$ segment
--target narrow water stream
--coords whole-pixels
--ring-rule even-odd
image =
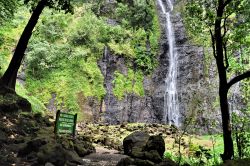
[[[171,13],[173,9],[173,5],[171,1],[172,0],[167,0],[163,2],[163,0],[158,0],[158,3],[161,8],[162,12],[163,13],[166,20],[165,28],[168,39],[168,42],[169,50],[167,55],[169,59],[169,66],[168,73],[165,80],[165,84],[164,105],[164,119],[163,119],[165,123],[170,125],[173,124],[178,127],[179,125],[180,127],[179,118],[179,107],[177,89],[177,80],[178,62],[177,57],[178,59],[178,54],[175,47],[175,38],[172,24],[171,19]]]

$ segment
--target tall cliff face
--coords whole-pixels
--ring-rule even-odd
[[[159,108],[159,112],[154,108],[155,104],[154,103],[154,99],[152,93],[152,79],[148,78],[144,78],[144,82],[145,96],[141,97],[137,95],[133,94],[126,94],[122,100],[118,100],[115,96],[113,92],[114,86],[113,81],[115,77],[115,71],[118,71],[123,74],[127,75],[128,70],[125,64],[126,60],[122,57],[117,56],[110,53],[110,51],[107,51],[99,62],[99,66],[104,76],[104,86],[106,89],[106,95],[103,100],[103,104],[101,112],[101,121],[112,124],[116,124],[126,122],[144,122],[151,123],[155,122],[159,123],[161,118],[161,112]]]
[[[165,28],[166,28],[166,20],[158,5],[159,17],[162,29],[161,32],[160,48],[158,59],[159,64],[151,76],[145,77],[143,84],[144,84],[145,96],[141,97],[134,94],[126,94],[123,100],[119,100],[114,96],[113,91],[114,86],[113,82],[114,78],[114,72],[117,70],[126,75],[128,70],[125,64],[125,59],[117,56],[107,51],[99,62],[99,66],[105,78],[104,86],[105,86],[107,93],[104,99],[102,113],[102,121],[107,122],[112,124],[126,122],[133,122],[164,123],[164,107],[165,79],[169,69],[168,40]],[[209,90],[206,79],[204,75],[204,67],[205,69],[204,60],[204,51],[202,47],[190,45],[186,35],[182,19],[179,13],[174,13],[173,11],[171,18],[175,36],[176,47],[178,54],[178,75],[177,88],[181,122],[183,122],[188,115],[192,115],[196,116],[200,124],[204,123],[204,121],[214,117],[215,112],[211,118],[202,112],[202,109],[211,109],[212,112],[214,108],[208,108],[215,99],[207,97]],[[216,92],[214,90],[212,97]]]

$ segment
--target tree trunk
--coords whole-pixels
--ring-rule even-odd
[[[224,65],[223,58],[220,58],[219,55],[220,55],[224,52],[220,50],[218,50],[219,47],[217,47],[217,55],[217,59],[216,59],[219,76],[219,90],[220,104],[222,123],[223,132],[224,148],[224,152],[221,156],[223,160],[223,161],[232,159],[234,153],[232,135],[231,124],[230,119],[230,115],[228,101],[227,95],[228,93],[228,85],[227,80],[226,69]],[[217,46],[221,45],[219,44],[221,43],[217,43]],[[217,42],[220,41],[219,39]]]
[[[33,30],[38,21],[39,17],[43,10],[46,5],[47,1],[45,0],[41,0],[36,7],[33,12],[21,36],[16,47],[14,54],[8,67],[4,74],[0,80],[0,86],[5,87],[3,88],[11,89],[15,90],[16,81],[18,70],[24,57],[27,46]]]
[[[230,115],[228,103],[227,94],[227,89],[223,88],[220,88],[219,97],[220,95],[220,103],[222,118],[223,135],[224,147],[224,152],[221,156],[223,160],[223,161],[232,159],[232,158],[234,154],[233,143],[232,136],[232,132],[230,120]]]
[[[221,22],[224,10],[225,5],[223,1],[221,0],[220,0],[218,5],[217,12],[217,16],[215,22],[215,26],[214,33],[215,41],[216,61],[219,77],[219,89],[220,105],[222,121],[223,134],[224,146],[224,152],[221,156],[223,160],[223,161],[232,159],[234,153],[233,146],[233,142],[231,132],[230,116],[228,102],[227,95],[229,87],[227,81],[226,67],[224,63],[225,57],[224,59],[225,52],[223,52],[223,38],[221,30]]]

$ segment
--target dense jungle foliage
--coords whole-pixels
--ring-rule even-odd
[[[86,3],[74,2],[75,10],[73,15],[62,12],[49,9],[44,10],[30,40],[23,63],[21,71],[25,72],[26,81],[25,86],[17,83],[17,92],[28,99],[32,103],[33,111],[45,111],[45,107],[51,98],[52,93],[57,95],[58,105],[62,105],[60,109],[76,112],[80,112],[81,96],[87,97],[91,96],[96,98],[100,101],[104,96],[106,92],[103,86],[103,76],[98,66],[98,62],[103,56],[105,47],[109,48],[112,53],[125,58],[127,67],[129,68],[128,75],[124,75],[118,71],[115,74],[114,85],[115,83],[114,93],[118,99],[122,99],[125,93],[134,93],[140,95],[145,94],[142,83],[144,75],[149,75],[157,65],[156,57],[158,49],[158,42],[160,35],[160,30],[154,1],[149,1],[148,4],[138,3],[132,6],[127,1],[121,1],[115,5],[111,3],[107,5],[105,0],[94,1],[84,2]],[[4,73],[16,43],[30,15],[26,6],[19,5],[14,17],[9,21],[4,23],[0,30],[1,36],[1,58],[0,62],[1,66],[0,74]],[[150,46],[147,46],[148,42]]]
[[[152,0],[139,1],[133,0],[72,0],[72,7],[67,5],[68,0],[49,0],[47,6],[43,11],[29,41],[21,67],[18,73],[18,80],[15,91],[31,103],[33,113],[48,114],[47,108],[54,97],[58,109],[72,113],[78,113],[79,121],[85,120],[89,117],[83,113],[84,109],[82,106],[88,98],[92,98],[99,102],[100,108],[106,93],[104,75],[101,70],[99,62],[105,60],[107,49],[112,55],[124,58],[127,69],[126,75],[118,69],[114,72],[113,93],[118,100],[124,99],[127,94],[145,95],[143,83],[145,77],[151,77],[159,62],[159,58],[161,30],[157,5],[158,1]],[[176,0],[174,12],[181,13],[190,45],[196,45],[204,47],[205,59],[204,65],[205,67],[204,74],[208,82],[210,69],[218,60],[218,43],[215,22],[222,21],[219,25],[222,50],[222,61],[223,71],[225,75],[226,87],[225,93],[228,98],[233,97],[233,87],[238,85],[244,108],[230,113],[232,119],[226,119],[232,130],[234,154],[235,159],[250,158],[250,117],[250,78],[243,79],[238,84],[230,84],[234,77],[250,70],[250,2],[246,0],[213,0],[209,1],[183,0]],[[0,77],[4,74],[15,51],[16,45],[30,17],[35,5],[38,1],[34,0],[24,0],[25,4],[18,0],[0,0]],[[171,143],[173,152],[167,151],[163,154],[167,158],[171,158],[179,164],[202,165],[218,165],[221,161],[220,155],[223,150],[223,143],[221,135],[214,135],[204,136],[203,140],[210,141],[209,149],[199,146],[195,136],[187,134],[185,123],[182,131],[177,131]],[[220,108],[220,94],[211,107]],[[220,3],[223,2],[223,17],[218,16]],[[189,149],[185,151],[185,144],[181,145],[181,141],[188,142]],[[218,88],[216,84],[211,83],[211,88]],[[0,101],[4,101],[4,97],[0,96]],[[229,154],[227,159],[231,158],[233,154]],[[224,136],[224,150],[226,145]]]

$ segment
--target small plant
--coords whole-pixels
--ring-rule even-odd
[[[232,114],[232,118],[234,122],[233,131],[233,136],[235,140],[236,144],[237,152],[237,157],[240,158],[246,158],[250,156],[250,133],[249,126],[250,122],[249,117],[249,112],[245,109],[244,111],[244,109],[240,111],[244,114],[242,115],[238,115],[235,113]]]

